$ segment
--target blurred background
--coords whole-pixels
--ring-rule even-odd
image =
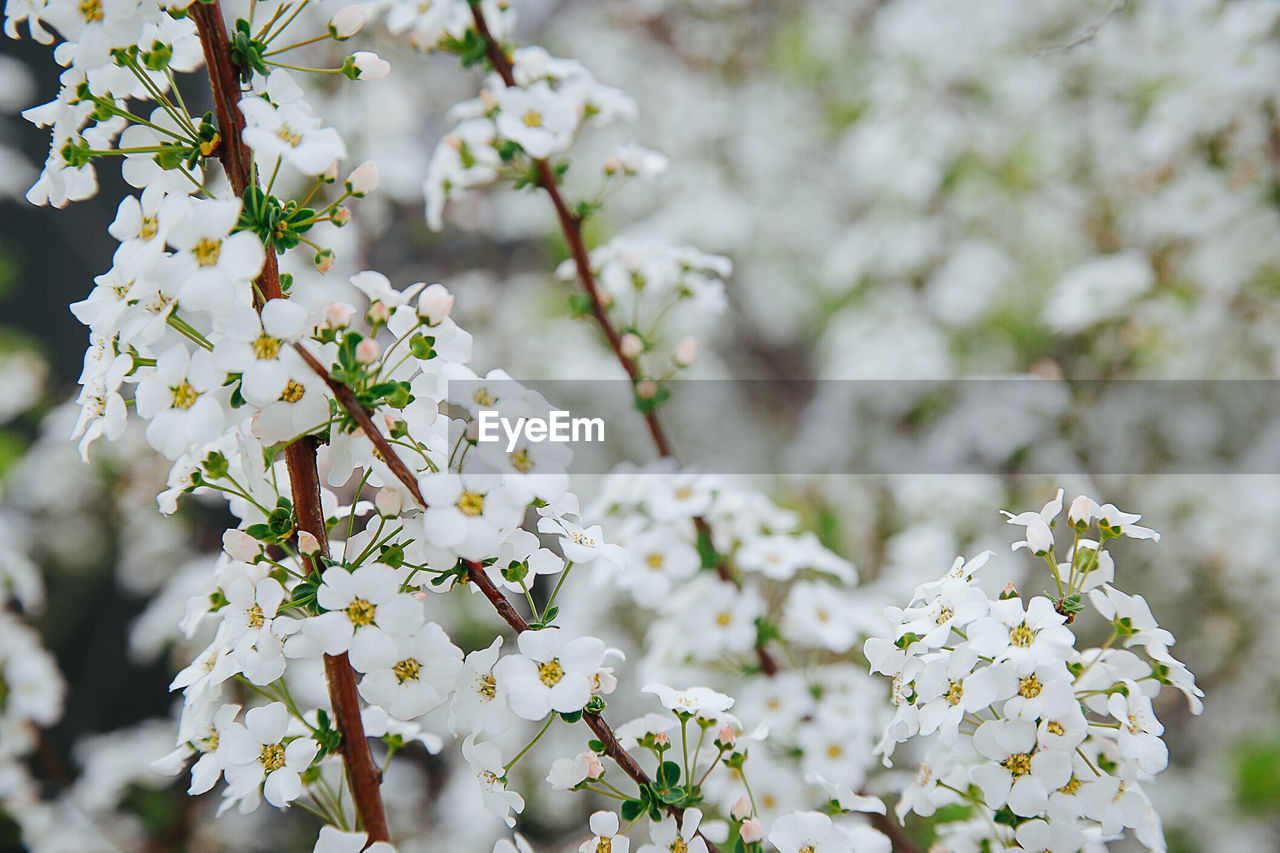
[[[583,192],[616,144],[635,141],[670,156],[668,174],[613,195],[586,234],[593,245],[619,234],[688,244],[732,259],[727,309],[693,371],[701,379],[927,379],[1026,376],[1073,379],[1274,379],[1280,355],[1280,5],[1262,0],[988,0],[970,5],[938,0],[557,0],[520,0],[517,39],[578,60],[638,101],[640,120],[585,136],[575,148],[567,192]],[[57,70],[44,46],[5,40],[0,65],[0,467],[0,595],[14,619],[0,623],[0,659],[18,657],[17,614],[34,627],[67,683],[60,722],[36,736],[28,763],[48,802],[49,822],[82,821],[92,849],[301,850],[305,815],[209,818],[215,803],[193,801],[146,765],[172,748],[170,678],[201,646],[183,640],[175,625],[219,546],[221,511],[193,502],[162,523],[153,502],[167,472],[135,431],[82,464],[69,436],[77,415],[69,408],[87,336],[67,310],[112,263],[108,224],[125,189],[113,164],[99,166],[100,194],[61,211],[31,207],[22,197],[42,164],[47,138],[16,113],[55,96]],[[1038,508],[1060,485],[1140,513],[1165,541],[1117,546],[1118,583],[1146,598],[1207,694],[1205,716],[1191,719],[1177,694],[1160,696],[1172,766],[1151,788],[1173,851],[1280,850],[1280,479],[1273,475],[1121,476],[1097,459],[1064,456],[1065,477],[1035,476],[1058,451],[1050,430],[1009,431],[997,414],[977,407],[954,414],[975,443],[999,433],[987,475],[778,477],[764,487],[861,572],[869,602],[904,602],[915,584],[942,575],[955,555],[995,548],[1010,579],[1023,581],[998,509]],[[417,55],[373,23],[360,35],[397,70],[374,85],[310,92],[316,111],[344,131],[353,164],[375,158],[384,180],[340,238],[338,267],[325,278],[298,269],[299,289],[317,302],[342,296],[346,272],[376,267],[398,286],[440,280],[457,294],[456,319],[476,337],[476,369],[504,368],[517,378],[616,378],[620,373],[593,326],[569,318],[569,286],[551,274],[566,253],[544,199],[532,193],[479,192],[450,204],[442,233],[427,231],[420,186],[450,105],[475,95],[482,78],[447,56]],[[1194,410],[1185,402],[1103,424],[1151,454],[1152,471],[1203,446]],[[488,850],[454,814],[445,762],[422,753],[395,809],[436,802],[443,849]],[[840,383],[795,383],[789,398],[751,400],[752,418],[791,424],[834,404],[823,393]],[[582,825],[579,803],[538,801],[528,833],[540,850],[571,850],[562,833]],[[777,452],[806,452],[811,472],[854,442],[828,432]],[[13,825],[0,817],[0,849],[22,849]],[[908,417],[918,401],[895,400],[888,415]],[[907,822],[917,841],[928,842],[927,824]]]

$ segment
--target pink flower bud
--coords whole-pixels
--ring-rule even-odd
[[[386,77],[390,70],[390,63],[380,58],[374,53],[366,51],[358,51],[353,53],[351,58],[359,72],[359,80],[374,80]]]
[[[321,552],[321,547],[317,537],[307,531],[300,531],[298,534],[298,546],[301,553],[305,555],[313,555]]]
[[[402,507],[402,496],[397,490],[390,488],[382,488],[375,497],[375,506],[382,517],[394,517],[399,515]]]
[[[229,529],[223,533],[223,548],[232,558],[241,562],[252,562],[261,552],[261,547],[258,541],[244,531],[236,529]]]
[[[413,593],[414,597],[421,601],[425,601],[427,597],[427,593],[420,590]]]
[[[465,432],[465,437],[468,442],[474,443],[478,443],[479,439],[479,422],[476,420],[472,420],[467,424]]]
[[[486,112],[492,111],[499,105],[496,97],[487,87],[482,89],[479,96]]]
[[[587,753],[587,760],[588,764],[587,777],[591,779],[599,779],[604,773],[604,766],[597,755],[593,753]]]
[[[742,820],[748,817],[752,811],[751,803],[748,797],[744,795],[739,798],[734,804],[731,809],[731,816],[737,820]]]
[[[444,143],[455,150],[460,151],[464,146],[464,141],[458,136],[454,134],[448,134],[443,139]]]
[[[343,303],[332,303],[326,307],[325,316],[325,321],[328,327],[335,329],[347,328],[351,323],[354,311],[351,306]]]
[[[363,197],[366,193],[374,191],[379,183],[379,171],[377,165],[374,161],[370,160],[364,162],[351,173],[346,182],[348,190],[357,197]]]
[[[386,304],[379,300],[371,303],[366,316],[367,320],[372,324],[378,325],[385,324],[388,320],[390,316],[390,309]]]
[[[357,344],[355,354],[356,359],[359,363],[367,365],[372,364],[377,361],[380,355],[380,348],[376,341],[372,339],[364,339]]]
[[[344,206],[338,206],[331,214],[331,219],[334,225],[338,227],[342,227],[349,222],[351,215],[350,209]]]
[[[1068,522],[1073,526],[1087,527],[1092,522],[1092,509],[1094,502],[1086,496],[1080,494],[1071,503],[1068,510]]]
[[[642,399],[652,399],[658,392],[658,384],[652,380],[645,379],[636,384],[636,394]]]
[[[314,256],[313,263],[318,272],[325,274],[334,266],[336,259],[332,250],[328,249],[323,249]]]
[[[743,821],[740,830],[740,834],[744,843],[749,844],[763,840],[763,827],[759,818],[755,817],[750,817]]]
[[[356,34],[364,25],[367,19],[367,13],[363,7],[358,5],[349,5],[338,10],[328,24],[331,36],[338,40],[344,40]]]
[[[321,175],[321,179],[326,183],[332,183],[336,180],[338,173],[338,164],[335,159]]]
[[[730,748],[734,746],[736,739],[736,731],[732,725],[726,724],[720,728],[717,737],[717,743]]]
[[[638,335],[628,332],[623,335],[620,341],[620,350],[623,356],[629,359],[633,359],[640,355],[644,349],[644,342]]]
[[[691,337],[687,337],[680,342],[676,347],[673,353],[673,361],[678,367],[685,368],[693,364],[699,352],[699,348],[698,341]]]
[[[607,159],[604,163],[604,169],[607,174],[612,175],[622,170],[623,166],[621,159],[619,157],[613,156]]]
[[[417,315],[429,326],[436,326],[449,316],[455,301],[455,297],[442,284],[434,283],[424,289],[420,295],[417,306]]]
[[[670,738],[663,732],[658,732],[654,738],[655,744],[659,746],[670,746]]]

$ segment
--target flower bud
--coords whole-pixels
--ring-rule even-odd
[[[1086,529],[1092,521],[1092,510],[1094,503],[1088,496],[1080,495],[1073,500],[1069,507],[1067,516],[1069,525],[1077,529]]]
[[[344,206],[337,206],[331,214],[331,220],[336,227],[341,227],[349,222],[351,215],[350,209]]]
[[[379,300],[371,303],[366,316],[367,320],[372,324],[378,325],[385,324],[388,320],[390,316],[390,309],[386,304]]]
[[[479,424],[478,420],[473,420],[467,423],[465,431],[465,439],[470,443],[477,444],[479,440]]]
[[[737,820],[744,820],[752,813],[752,807],[749,798],[744,795],[739,798],[734,804],[731,809],[731,816]]]
[[[736,741],[736,730],[732,725],[726,724],[720,728],[717,736],[716,743],[727,748],[732,748]]]
[[[352,307],[343,303],[332,303],[326,307],[325,316],[325,321],[328,327],[334,329],[346,328],[351,324],[353,313]]]
[[[1019,593],[1014,583],[1009,581],[999,595],[999,600],[1006,600],[1019,597]]]
[[[384,517],[394,517],[399,515],[402,508],[402,497],[398,490],[390,488],[383,488],[377,493],[374,503],[379,514]]]
[[[630,332],[626,332],[622,337],[620,343],[620,350],[622,355],[629,359],[633,359],[640,355],[644,349],[644,342],[639,336]]]
[[[481,91],[479,96],[486,113],[491,111],[497,108],[498,102],[496,97],[489,88],[485,87]]]
[[[331,249],[322,249],[313,257],[313,263],[318,272],[325,274],[333,267],[336,261],[335,255]]]
[[[636,383],[636,395],[642,399],[652,399],[658,392],[658,384],[652,380],[646,379]]]
[[[757,842],[762,840],[764,835],[762,823],[758,817],[750,817],[744,820],[740,828],[740,834],[744,843],[749,844]]]
[[[357,362],[367,365],[372,364],[377,361],[380,355],[380,348],[377,342],[372,339],[362,339],[356,347],[355,355]],[[380,305],[383,303],[376,303],[375,304]]]
[[[298,546],[301,553],[305,555],[312,555],[320,553],[321,547],[317,537],[307,531],[299,531],[298,536]]]
[[[338,10],[331,19],[328,26],[331,37],[341,41],[349,38],[361,30],[367,19],[367,13],[361,5],[348,5]]]
[[[621,159],[616,156],[612,156],[604,161],[604,170],[606,174],[612,175],[622,170],[623,166]]]
[[[223,535],[223,548],[232,558],[241,562],[252,562],[261,552],[261,547],[258,541],[244,531],[237,529],[227,529]]]
[[[334,160],[324,172],[320,176],[325,183],[331,183],[335,182],[338,175],[338,165],[337,160]]]
[[[585,753],[588,767],[587,772],[587,778],[594,779],[599,779],[604,773],[604,766],[598,756],[593,753]]]
[[[687,337],[678,344],[673,352],[673,361],[678,367],[686,368],[692,365],[696,359],[699,351],[698,341],[695,338]]]
[[[659,732],[654,737],[654,742],[657,746],[662,747],[670,746],[670,740],[665,732]]]
[[[351,58],[359,72],[359,80],[374,80],[386,77],[390,70],[390,63],[382,59],[372,52],[366,51],[358,51],[352,54]]]
[[[379,171],[377,165],[374,161],[370,160],[364,162],[351,173],[346,182],[347,189],[356,197],[363,197],[366,193],[374,191],[379,183]]]
[[[441,284],[433,283],[423,290],[419,298],[417,306],[417,315],[429,326],[436,326],[449,316],[456,298]]]

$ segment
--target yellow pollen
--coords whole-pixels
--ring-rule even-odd
[[[1062,788],[1058,789],[1060,792],[1069,795],[1074,795],[1080,788],[1082,784],[1081,780],[1073,773],[1070,779]]]
[[[720,611],[716,617],[717,624],[721,627],[728,627],[732,621],[732,614],[728,611]]]
[[[217,750],[219,743],[219,733],[215,728],[205,740],[207,747],[206,752],[213,752]]]
[[[293,130],[288,124],[283,124],[277,133],[278,137],[287,143],[292,147],[296,147],[302,142],[302,135]]]
[[[216,265],[219,259],[221,247],[221,240],[211,240],[206,238],[200,240],[192,250],[199,266],[203,267]]]
[[[172,397],[171,407],[184,410],[190,409],[194,404],[200,395],[187,381],[183,380],[178,386],[170,386]]]
[[[487,700],[493,699],[496,694],[496,679],[489,673],[485,673],[477,678],[477,692]]]
[[[158,232],[158,219],[155,217],[143,217],[140,233],[141,239],[148,240],[155,236]]]
[[[564,677],[565,673],[557,658],[552,658],[554,659],[538,665],[539,678],[546,687],[554,687]]]
[[[476,404],[482,407],[492,407],[497,400],[487,390],[482,388],[474,394],[473,399]]]
[[[260,628],[264,623],[264,615],[260,606],[255,604],[246,610],[247,620],[249,626],[253,628]]]
[[[1031,771],[1031,755],[1027,753],[1021,753],[1012,755],[1001,763],[1011,774],[1016,779],[1029,774]]]
[[[815,849],[813,845],[806,844],[805,846],[799,849],[798,853],[815,853]]]
[[[1010,641],[1012,645],[1022,648],[1027,648],[1031,646],[1035,638],[1037,632],[1023,623],[1010,631]]]
[[[761,805],[766,810],[773,810],[777,805],[777,801],[776,797],[770,793],[766,793],[761,799]]]
[[[829,619],[829,614],[826,610],[822,609],[817,609],[815,616],[819,622],[827,622]]]
[[[932,777],[932,770],[930,766],[926,764],[921,764],[918,769],[915,775],[915,781],[916,785],[922,787],[928,783]]]
[[[935,619],[935,625],[940,626],[952,619],[954,615],[954,610],[948,607],[943,607],[939,612]]]
[[[467,516],[473,517],[478,516],[482,513],[484,499],[482,495],[472,492],[464,491],[458,499],[456,505],[460,512]]]
[[[610,838],[600,838],[596,847],[595,853],[612,853],[611,840]]]
[[[948,689],[944,695],[949,704],[953,706],[958,705],[963,696],[963,687],[962,682],[950,681]]]
[[[1029,699],[1035,698],[1041,693],[1042,685],[1034,674],[1021,679],[1019,683],[1018,693],[1021,697]]]
[[[421,667],[420,663],[415,659],[410,658],[399,661],[392,667],[392,671],[397,677],[398,683],[402,684],[408,680],[412,680],[417,681]]]
[[[676,491],[675,497],[680,500],[686,500],[693,496],[694,491],[692,487],[686,486]]]
[[[524,114],[523,119],[524,124],[528,127],[542,127],[542,116],[540,112],[533,110],[529,110]]]
[[[527,449],[522,449],[510,454],[510,460],[514,468],[521,473],[527,474],[533,467],[533,462],[529,457]]]
[[[286,387],[278,399],[280,401],[292,404],[301,400],[305,393],[305,387],[299,383],[291,379],[287,383]]]
[[[103,20],[103,10],[101,0],[83,0],[76,8],[87,23],[95,23]]]
[[[1141,732],[1142,728],[1135,714],[1130,714],[1128,717],[1128,729],[1130,733],[1137,734]]]
[[[826,752],[829,758],[836,759],[840,758],[843,754],[843,748],[838,744],[829,744]]]
[[[487,770],[483,770],[478,775],[482,781],[488,785],[493,785],[500,784],[500,780],[498,776],[492,772]]]
[[[1065,727],[1060,723],[1056,721],[1052,721],[1047,724],[1047,731],[1052,734],[1060,737],[1065,734]]]
[[[283,745],[278,744],[264,745],[260,753],[259,760],[268,774],[285,766],[285,750]]]
[[[259,360],[268,360],[275,359],[278,355],[282,342],[278,339],[263,333],[253,343],[252,348],[256,358]]]
[[[676,839],[668,848],[671,853],[687,853],[688,849],[687,843],[678,834]]]
[[[354,598],[345,610],[350,622],[356,627],[368,626],[374,622],[376,606],[366,600],[359,598]]]
[[[664,561],[664,555],[661,553],[652,553],[647,556],[646,561],[649,567],[655,570],[659,570],[663,567]]]

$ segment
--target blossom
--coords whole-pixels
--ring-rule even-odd
[[[399,593],[399,582],[395,570],[383,564],[371,563],[351,572],[339,565],[325,570],[316,593],[317,602],[328,611],[304,620],[302,635],[289,639],[284,651],[292,657],[309,655],[313,645],[325,654],[334,655],[348,652],[353,667],[362,672],[393,665],[396,661],[397,648],[394,637],[409,637],[425,621],[421,603],[411,595]]]
[[[464,757],[476,775],[485,809],[504,819],[508,826],[514,826],[515,820],[511,815],[512,811],[519,813],[523,811],[525,801],[518,793],[507,790],[506,769],[503,764],[500,750],[492,743],[475,741],[475,735],[469,735],[463,740],[462,749]]]
[[[531,158],[544,159],[567,147],[577,126],[578,117],[571,103],[562,95],[556,92],[545,82],[536,82],[528,88],[508,87],[498,92],[498,112],[496,122],[498,132],[503,137],[519,144]]]
[[[395,848],[387,842],[380,841],[368,845],[368,834],[364,832],[348,832],[340,830],[333,826],[326,825],[321,828],[312,853],[381,853],[395,853]]]
[[[335,161],[346,156],[346,146],[335,128],[320,126],[321,122],[304,102],[298,101],[275,106],[263,97],[249,96],[240,100],[239,107],[246,119],[243,140],[254,152],[261,168],[268,170],[278,157],[305,175],[319,175]]]
[[[1048,794],[1066,784],[1072,774],[1072,761],[1069,752],[1053,749],[1037,749],[1037,729],[1035,723],[1025,720],[986,721],[975,731],[973,745],[979,753],[993,762],[975,767],[972,772],[973,779],[982,790],[988,807],[998,809],[1007,803],[1014,813],[1024,817],[1031,817],[1044,813],[1048,803]]]
[[[655,694],[663,706],[680,714],[688,714],[692,715],[703,714],[713,716],[733,706],[734,702],[733,698],[705,687],[693,687],[681,690],[659,683],[651,683],[644,686],[640,692]]]
[[[245,231],[231,233],[240,216],[241,204],[239,200],[192,200],[185,214],[170,230],[166,239],[178,252],[173,256],[176,267],[173,275],[184,282],[178,293],[179,303],[186,309],[220,315],[236,304],[248,304],[249,282],[261,271],[265,258],[263,244],[255,234]]]
[[[286,738],[289,721],[288,710],[279,702],[247,711],[244,725],[228,729],[225,733],[227,756],[226,776],[229,788],[228,795],[233,798],[246,798],[249,803],[256,803],[257,787],[261,784],[267,801],[281,809],[302,794],[301,772],[309,767],[319,748],[319,743],[308,738]]]
[[[1038,666],[1048,666],[1057,661],[1066,660],[1076,637],[1064,625],[1065,617],[1057,612],[1052,602],[1043,596],[1033,597],[1024,610],[1022,601],[1016,598],[990,602],[990,615],[973,623],[967,632],[973,651],[1000,661],[1011,660],[1018,675],[1025,675]]]
[[[176,458],[190,447],[212,441],[221,433],[225,418],[217,389],[222,385],[222,376],[217,370],[209,353],[203,350],[191,352],[179,343],[158,356],[154,370],[144,375],[136,391],[136,404],[139,415],[148,419],[147,439],[150,444],[170,459]]]
[[[506,687],[511,708],[521,718],[535,721],[543,719],[551,711],[567,713],[581,710],[591,697],[594,678],[603,662],[605,651],[604,643],[595,637],[572,638],[563,631],[556,629],[522,632],[518,638],[520,655],[509,655],[498,662],[493,673]]]
[[[388,666],[371,668],[360,682],[359,691],[366,700],[387,710],[392,716],[402,720],[408,720],[424,714],[443,703],[454,686],[463,664],[462,652],[454,645],[441,627],[433,622],[426,622],[409,637],[394,637],[396,661]]]
[[[449,722],[450,729],[456,734],[486,732],[499,735],[510,727],[512,716],[507,700],[506,685],[495,677],[493,670],[499,656],[503,637],[497,636],[487,648],[471,652],[465,658],[452,699]]]
[[[592,838],[582,843],[579,848],[579,853],[629,853],[630,840],[627,836],[619,834],[619,821],[616,813],[602,810],[594,812],[589,818],[589,827],[593,834]]]
[[[263,305],[260,314],[247,307],[231,311],[220,317],[216,327],[220,334],[214,349],[214,358],[219,367],[229,373],[241,373],[240,391],[246,401],[255,406],[264,407],[284,398],[299,396],[302,387],[299,380],[307,378],[311,372],[290,344],[300,338],[307,328],[307,311],[300,306],[285,299],[270,299]]]
[[[798,812],[778,818],[769,833],[768,840],[782,853],[853,853],[854,848],[848,837],[834,825],[828,816],[817,812]]]
[[[636,853],[668,853],[668,851],[679,850],[688,853],[707,853],[708,849],[705,841],[697,833],[703,816],[700,809],[691,808],[684,811],[682,822],[678,825],[676,817],[668,816],[657,822],[651,822],[650,827],[651,844],[647,844],[640,848]]]

